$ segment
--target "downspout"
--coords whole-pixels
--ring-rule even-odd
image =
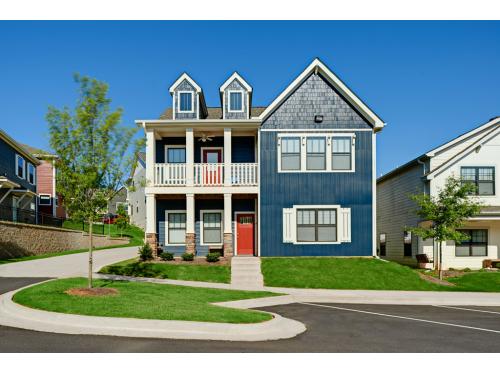
[[[419,159],[417,159],[417,163],[423,166],[423,175],[424,177],[427,172],[426,169],[426,164]],[[420,247],[421,243],[421,238],[417,236],[417,254],[419,254]],[[426,193],[426,184],[424,179],[423,181],[423,191],[425,195]],[[423,248],[423,243],[422,246]],[[433,255],[434,257],[434,254]]]

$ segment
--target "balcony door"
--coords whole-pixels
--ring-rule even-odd
[[[201,147],[202,155],[203,171],[202,169],[203,176],[203,180],[205,185],[219,185],[223,184],[223,167],[221,164],[223,161],[223,147]]]

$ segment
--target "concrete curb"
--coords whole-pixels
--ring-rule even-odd
[[[240,341],[261,341],[285,339],[294,337],[304,332],[306,328],[303,323],[274,314],[272,320],[261,323],[241,324],[156,320],[125,318],[99,317],[59,313],[33,309],[18,304],[12,301],[13,295],[23,288],[0,295],[0,325],[45,332],[68,334],[99,335],[146,338]]]

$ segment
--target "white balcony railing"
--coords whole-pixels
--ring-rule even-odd
[[[187,181],[186,164],[180,164],[158,163],[154,165],[154,186],[187,186]],[[224,163],[197,163],[193,165],[193,186],[221,186],[225,185],[225,167]],[[230,181],[232,186],[258,186],[258,163],[232,163],[230,166]]]
[[[155,163],[154,186],[182,186],[186,185],[186,164],[176,163]]]

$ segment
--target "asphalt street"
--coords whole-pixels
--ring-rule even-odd
[[[269,307],[260,309],[304,322],[308,328],[306,332],[292,339],[263,342],[235,342],[184,340],[143,339],[103,336],[51,334],[0,326],[0,352],[500,352],[500,307],[469,307],[417,306],[346,304],[306,304],[299,303]],[[0,294],[43,279],[18,278],[0,278]]]

